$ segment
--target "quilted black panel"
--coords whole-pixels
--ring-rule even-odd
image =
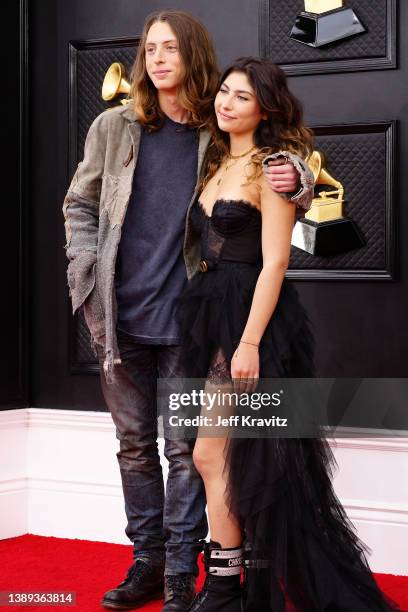
[[[327,61],[372,58],[382,58],[387,56],[387,21],[391,7],[391,0],[379,0],[375,2],[371,0],[349,0],[345,5],[353,8],[367,30],[367,32],[331,44],[322,48],[313,48],[290,39],[289,36],[297,14],[305,9],[304,0],[264,0],[269,3],[269,23],[263,23],[260,34],[264,46],[269,50],[268,54],[275,63],[286,65]]]
[[[128,80],[136,53],[136,46],[118,46],[112,45],[106,48],[105,43],[99,47],[93,43],[88,49],[85,43],[81,43],[76,50],[76,72],[73,77],[76,84],[76,97],[71,101],[75,106],[73,114],[77,118],[76,125],[70,127],[76,130],[76,159],[72,160],[74,168],[82,158],[85,140],[90,125],[99,114],[118,102],[106,103],[101,96],[102,83],[108,67],[114,62],[120,62],[124,64]],[[73,350],[72,360],[76,367],[86,364],[95,364],[96,360],[90,347],[90,335],[83,316],[75,317]]]
[[[126,74],[129,80],[130,71],[136,54],[136,49],[116,47],[118,48],[87,49],[78,50],[77,63],[77,116],[78,120],[77,131],[77,149],[78,161],[82,158],[84,144],[87,132],[93,120],[102,112],[111,106],[101,98],[101,93],[102,85],[105,74],[110,65],[114,62],[119,62],[123,63],[126,69]]]
[[[82,313],[76,317],[75,335],[74,352],[74,363],[79,364],[85,364],[96,363],[96,359],[90,347],[90,334]]]
[[[342,182],[345,190],[344,213],[355,221],[367,243],[364,247],[329,258],[316,257],[293,246],[289,269],[367,269],[386,269],[386,231],[385,227],[386,197],[385,189],[386,181],[386,133],[379,133],[358,133],[322,135],[316,137],[315,149],[324,151],[327,161],[327,169],[333,177]]]

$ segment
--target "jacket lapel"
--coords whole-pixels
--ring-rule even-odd
[[[202,165],[205,153],[210,140],[210,134],[208,130],[204,129],[205,130],[200,130],[199,137],[198,159],[197,178],[198,179],[200,175]]]

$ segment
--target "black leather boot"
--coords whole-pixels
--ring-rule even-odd
[[[272,577],[270,567],[270,562],[265,558],[265,555],[254,555],[251,550],[246,550],[244,554],[244,560],[243,567],[244,571],[243,596],[244,606],[245,612],[259,612],[260,609],[263,612],[272,612],[275,610],[285,610],[285,598],[278,583],[274,592],[274,599],[272,604],[271,597],[271,593]]]
[[[165,575],[165,598],[163,612],[186,612],[194,599],[196,590],[196,576],[191,573],[180,573],[182,574],[170,575]]]
[[[204,561],[207,574],[205,582],[203,587],[194,600],[187,612],[242,612],[243,608],[242,595],[240,580],[243,548],[221,548],[220,544],[211,540],[210,543],[205,545],[204,552]]]
[[[105,593],[101,605],[107,609],[128,610],[140,607],[151,600],[160,599],[163,597],[164,580],[164,565],[152,565],[146,560],[136,559],[134,563],[130,568],[124,581],[115,588]]]

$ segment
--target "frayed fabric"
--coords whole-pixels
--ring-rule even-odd
[[[106,381],[109,385],[115,383],[114,366],[121,364],[121,358],[114,358],[113,352],[110,348],[106,353],[105,360],[103,366],[104,373]]]
[[[288,161],[292,163],[295,168],[299,173],[301,186],[297,193],[294,194],[286,193],[279,194],[284,197],[285,197],[295,203],[297,207],[306,211],[310,209],[312,202],[314,187],[314,177],[312,172],[306,162],[299,156],[286,150],[282,150],[267,156],[265,158],[262,163],[265,169],[268,165],[268,161],[273,161],[281,157],[286,157]]]

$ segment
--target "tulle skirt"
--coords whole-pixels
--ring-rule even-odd
[[[260,266],[248,264],[229,262],[220,262],[216,269],[209,272],[197,274],[190,282],[179,301],[178,314],[184,338],[185,358],[187,368],[192,377],[204,378],[207,374],[214,352],[221,347],[229,363],[239,342],[249,314],[255,287],[260,270]],[[306,312],[300,303],[295,288],[284,280],[279,300],[273,315],[265,331],[260,347],[260,376],[265,378],[287,376],[298,377],[312,377],[314,372],[313,357],[314,343]]]
[[[332,487],[331,480],[336,463],[330,446],[318,427],[314,438],[230,438],[227,449],[225,469],[228,476],[227,494],[231,511],[241,524],[245,539],[246,559],[246,612],[282,612],[293,609],[304,612],[339,611],[361,612],[398,610],[397,606],[380,591],[366,561],[367,548],[359,539]],[[206,378],[214,356],[221,350],[228,365],[240,340],[248,317],[256,284],[260,270],[259,266],[240,263],[222,262],[214,270],[196,275],[181,296],[178,311],[184,339],[185,366],[190,377]],[[314,341],[307,315],[292,284],[284,280],[278,303],[260,344],[260,377],[314,377],[313,355]]]

